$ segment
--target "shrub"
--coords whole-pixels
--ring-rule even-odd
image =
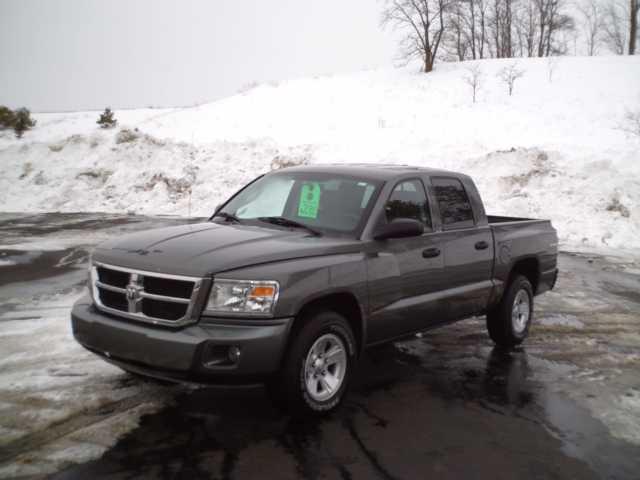
[[[515,62],[505,67],[499,71],[498,76],[508,87],[509,96],[512,96],[516,80],[520,78],[524,75],[525,71],[518,68],[517,62]]]
[[[13,125],[13,128],[17,138],[21,138],[24,132],[32,128],[36,125],[36,121],[31,118],[30,111],[25,108],[20,108],[14,112],[15,118]]]
[[[7,107],[2,105],[0,108],[0,129],[13,128],[15,120],[15,114],[12,110]]]
[[[472,92],[472,97],[473,103],[476,103],[476,99],[478,91],[482,88],[483,74],[479,64],[474,64],[467,67],[466,70],[466,74],[463,78],[463,81],[471,88]]]
[[[624,122],[621,126],[620,129],[633,136],[640,138],[640,110],[636,111],[627,111],[624,118]]]
[[[96,123],[102,128],[111,128],[116,126],[117,122],[114,116],[114,114],[108,106],[100,116]]]

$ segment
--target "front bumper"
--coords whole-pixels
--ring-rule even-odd
[[[259,382],[278,370],[286,345],[286,341],[293,319],[289,318],[268,321],[263,325],[243,324],[237,320],[211,319],[178,330],[139,324],[122,318],[112,316],[99,311],[93,305],[90,296],[85,296],[74,304],[71,314],[73,335],[82,346],[124,369],[148,376],[170,380],[203,383],[236,384]],[[223,349],[232,346],[240,348],[239,359],[232,364],[211,365],[209,354],[216,349]]]

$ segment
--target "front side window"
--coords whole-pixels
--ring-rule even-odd
[[[375,198],[374,194],[380,186],[382,182],[338,174],[306,172],[281,172],[267,175],[259,179],[239,193],[220,211],[233,215],[241,220],[261,222],[270,217],[281,217],[306,225],[315,229],[347,233],[353,233],[360,227]]]
[[[390,222],[397,218],[408,218],[417,220],[424,224],[425,229],[431,229],[431,221],[428,203],[425,190],[421,180],[417,179],[412,179],[398,183],[394,188],[385,206],[385,213],[387,221]]]
[[[474,219],[472,207],[465,190],[460,180],[453,178],[445,178],[439,177],[432,179],[432,183],[438,203],[443,226],[451,228],[468,227],[474,225]]]

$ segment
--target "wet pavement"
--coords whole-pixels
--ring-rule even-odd
[[[272,407],[262,388],[200,388],[161,385],[128,376],[76,346],[68,331],[68,306],[83,292],[89,248],[104,238],[134,230],[186,222],[182,219],[80,214],[58,215],[4,215],[0,218],[0,478],[41,477],[72,479],[99,478],[430,478],[640,478],[640,259],[563,252],[560,257],[561,276],[556,290],[537,298],[535,324],[525,345],[509,352],[494,348],[486,333],[483,318],[471,319],[365,353],[355,378],[355,383],[342,410],[325,419],[304,421],[291,418]]]

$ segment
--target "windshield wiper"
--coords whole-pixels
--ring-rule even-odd
[[[213,218],[218,217],[220,217],[226,220],[226,221],[230,221],[236,223],[241,223],[241,221],[236,215],[222,211],[220,211],[215,214]]]
[[[323,234],[321,232],[305,224],[280,216],[270,216],[268,217],[258,217],[258,220],[280,226],[286,227],[301,228],[306,230],[316,236],[320,236]]]

